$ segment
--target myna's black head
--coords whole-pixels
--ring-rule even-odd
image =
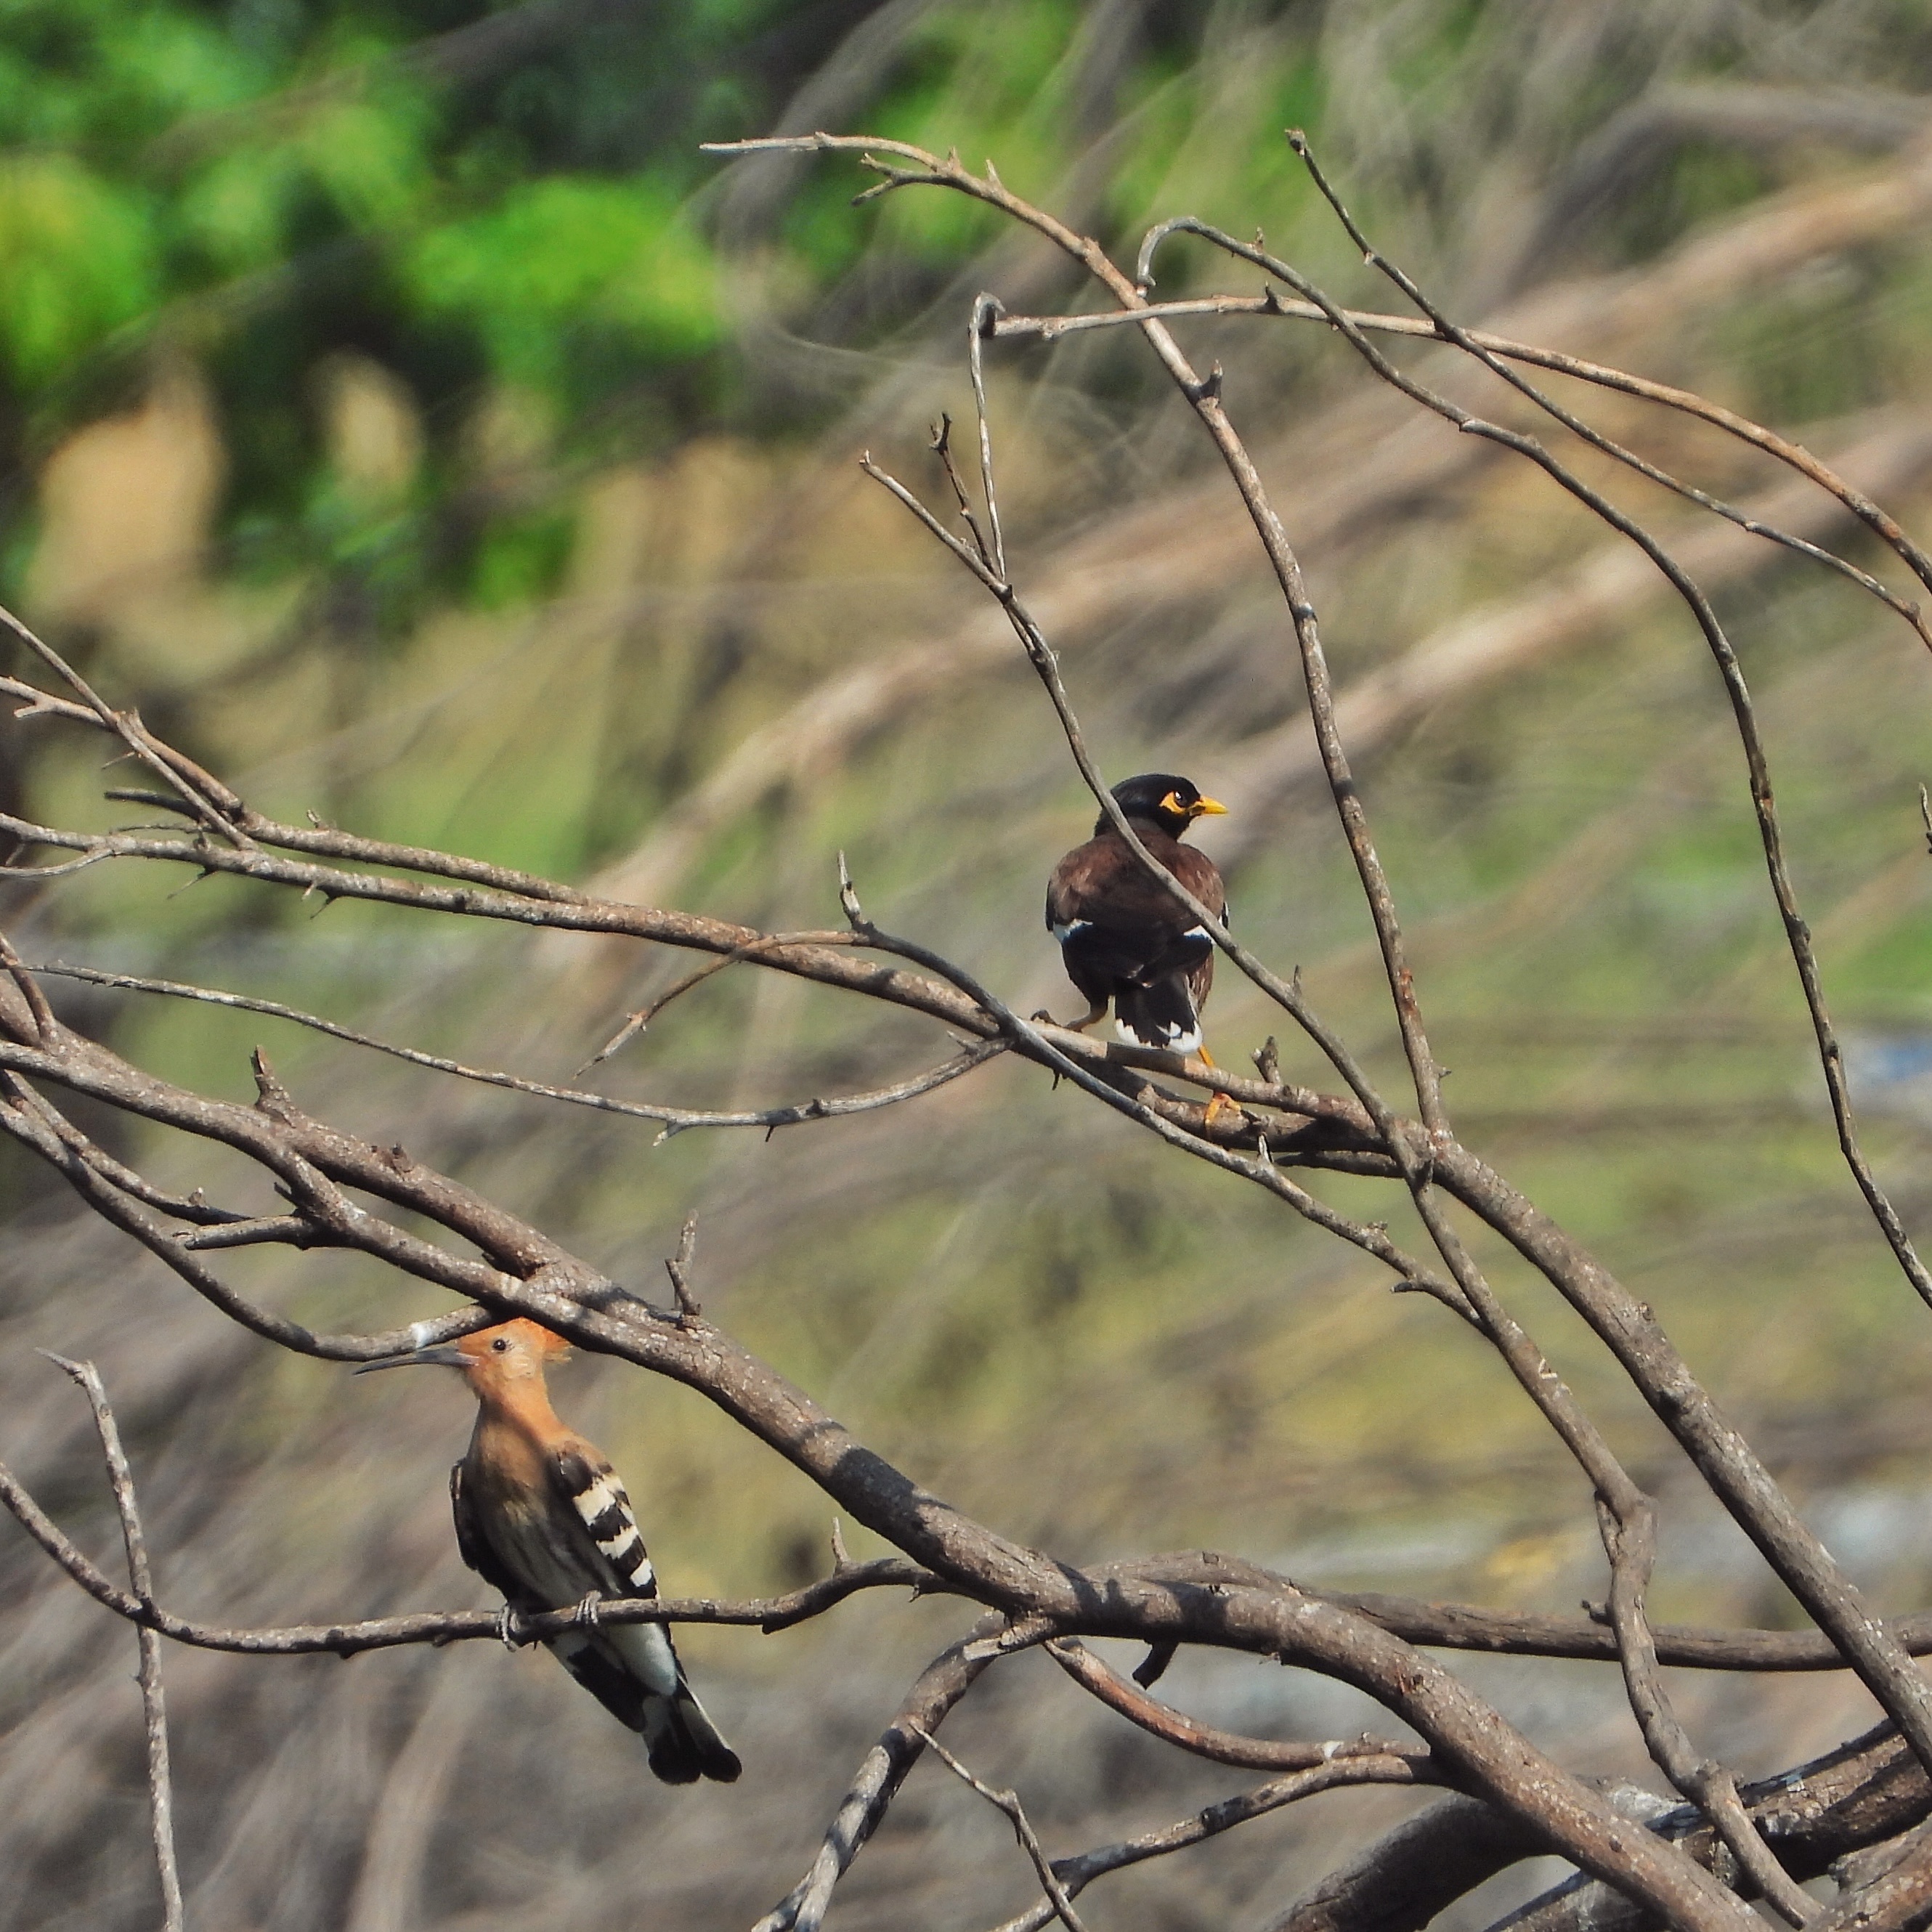
[[[1112,795],[1126,818],[1152,822],[1170,836],[1178,839],[1197,817],[1226,813],[1227,808],[1216,800],[1203,796],[1190,780],[1171,773],[1149,773],[1129,778],[1112,788]],[[1096,836],[1105,832],[1112,823],[1103,813],[1096,825]]]

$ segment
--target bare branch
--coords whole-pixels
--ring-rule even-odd
[[[226,789],[194,781],[208,777],[182,758],[158,746],[133,712],[115,712],[64,658],[8,610],[0,608],[0,622],[74,692],[101,726],[123,740],[130,752],[182,796],[192,813],[203,824],[240,847],[248,842],[228,815],[229,799],[216,795]],[[33,708],[52,708],[35,692]]]
[[[758,1922],[752,1932],[818,1932],[838,1882],[876,1828],[932,1733],[999,1653],[988,1644],[1002,1631],[1004,1619],[989,1617],[937,1658],[914,1684],[892,1723],[862,1761],[846,1796],[834,1816],[813,1863],[797,1886]]]
[[[1932,1789],[1905,1742],[1887,1726],[1788,1772],[1747,1785],[1740,1795],[1754,1824],[1792,1875],[1802,1880],[1841,1870],[1846,1889],[1840,1905],[1813,1922],[1818,1927],[1859,1899],[1864,1883],[1893,1868],[1923,1836]],[[1382,1886],[1420,1885],[1428,1915],[1450,1900],[1430,1907],[1430,1881],[1419,1870],[1402,1877],[1408,1861],[1392,1838],[1364,1852],[1347,1880],[1340,1874],[1275,1924],[1270,1932],[1390,1932],[1376,1902]],[[1593,1880],[1571,1879],[1522,1906],[1501,1924],[1514,1932],[1641,1932],[1656,1922],[1642,1907]],[[1652,1829],[1680,1840],[1687,1854],[1706,1865],[1720,1856],[1721,1843],[1694,1808],[1685,1805],[1654,1817]],[[1882,1845],[1886,1852],[1847,1858]]]
[[[122,990],[134,991],[265,1014],[426,1069],[530,1096],[660,1124],[665,1130],[659,1141],[694,1128],[760,1128],[770,1133],[782,1127],[871,1112],[936,1090],[1006,1050],[1006,1042],[994,1041],[970,1047],[927,1072],[867,1092],[804,1101],[765,1109],[708,1112],[624,1100],[592,1091],[532,1081],[496,1070],[478,1067],[394,1043],[283,1004],[217,989],[55,962],[28,970]],[[776,935],[756,946],[743,948],[682,982],[672,994],[764,947],[797,944],[796,936]],[[812,944],[824,944],[826,935],[812,935]],[[232,1240],[202,1245],[236,1245]]]
[[[1204,1842],[1242,1823],[1324,1791],[1353,1785],[1406,1781],[1383,1759],[1342,1760],[1275,1779],[1236,1796],[1214,1803],[1172,1824],[1112,1845],[1054,1862],[1053,1870],[1070,1897],[1076,1896],[1096,1877]],[[995,1932],[1038,1932],[1054,1916],[1052,1904],[1044,1902],[1005,1922]],[[1487,1810],[1474,1800],[1453,1800],[1478,1812]]]
[[[1070,1932],[1085,1932],[1085,1928],[1026,1816],[1017,1792],[1011,1790],[997,1790],[985,1784],[944,1747],[915,1724],[912,1730],[956,1776],[1008,1818],[1017,1839],[1033,1865],[1053,1913]]]
[[[1408,1780],[1418,1784],[1441,1782],[1441,1772],[1429,1753],[1365,1734],[1354,1739],[1310,1743],[1264,1740],[1222,1731],[1200,1723],[1148,1695],[1117,1675],[1096,1654],[1072,1638],[1050,1640],[1043,1648],[1074,1682],[1144,1730],[1196,1756],[1248,1768],[1301,1771],[1342,1760],[1386,1760],[1393,1778],[1405,1767]]]
[[[620,1029],[578,1070],[578,1075],[611,1058],[638,1036],[674,1001],[730,965],[776,946],[803,944],[836,945],[852,943],[850,932],[813,932],[760,937],[681,978],[643,1006],[628,1013]]]
[[[983,370],[982,346],[1004,310],[998,298],[984,292],[975,298],[968,330],[968,364],[975,404],[982,492],[992,540],[989,563],[1002,579],[1008,574],[994,476],[993,460]]]
[[[164,1932],[183,1932],[184,1919],[172,1821],[172,1792],[164,1694],[160,1669],[160,1638],[154,1629],[144,1623],[138,1630],[139,1682],[143,1709],[152,1838],[163,1899]],[[100,1376],[92,1362],[74,1360],[42,1351],[85,1391],[90,1404],[121,1523],[133,1597],[142,1606],[152,1606],[152,1578],[131,1473]]]
[[[0,1501],[52,1561],[95,1600],[146,1633],[196,1648],[254,1655],[332,1654],[346,1658],[364,1652],[416,1645],[500,1640],[504,1631],[500,1612],[482,1610],[428,1612],[341,1623],[250,1629],[208,1624],[178,1616],[160,1606],[145,1586],[129,1593],[114,1585],[51,1520],[5,1465],[0,1465]],[[916,1595],[956,1594],[945,1582],[901,1557],[842,1564],[830,1576],[776,1598],[740,1600],[658,1598],[607,1600],[598,1606],[600,1624],[697,1623],[750,1627],[772,1634],[823,1614],[854,1594],[868,1589],[906,1588]],[[513,1634],[519,1643],[541,1642],[581,1625],[578,1605],[518,1614]]]
[[[1482,435],[1530,458],[1571,495],[1637,544],[1671,580],[1699,626],[1723,678],[1744,753],[1750,793],[1771,884],[1810,1018],[1842,1154],[1901,1269],[1922,1300],[1932,1308],[1932,1272],[1924,1265],[1861,1149],[1840,1050],[1826,1003],[1816,953],[1786,863],[1766,751],[1740,662],[1706,596],[1647,532],[1550,455],[1539,442],[1476,418],[1394,369],[1358,330],[1343,332],[1383,377],[1466,432]],[[1426,314],[1439,332],[1580,436],[1650,472],[1521,377],[1447,319],[1406,274],[1374,250],[1318,166],[1304,136],[1291,131],[1290,141],[1318,188],[1370,264],[1381,269]],[[1932,1746],[1932,1701],[1928,1701],[1923,1742]],[[1304,292],[1319,302],[1326,299],[1298,277],[1294,278]]]
[[[1543,368],[1653,402],[1706,422],[1779,460],[1826,490],[1887,544],[1931,588],[1932,560],[1886,512],[1801,446],[1698,394],[1603,364],[1474,328],[1459,332],[1466,343],[1496,356]],[[1032,338],[1048,344],[1064,335],[1138,323],[1144,316],[1164,320],[1208,316],[1247,315],[1330,324],[1329,313],[1316,302],[1283,296],[1270,287],[1258,296],[1218,295],[1147,304],[1142,310],[1108,310],[1054,316],[999,315],[989,331],[995,339]],[[1803,537],[1786,534],[1752,512],[1729,505],[1633,458],[1632,466],[1753,533],[1813,559],[1852,580],[1895,611],[1930,645],[1932,632],[1922,609],[1846,560]],[[1342,308],[1339,312],[1348,325],[1366,334],[1392,334],[1442,343],[1452,340],[1431,320]],[[1148,232],[1140,257],[1144,269],[1160,242],[1177,232],[1197,234],[1244,259],[1268,265],[1267,253],[1188,216],[1165,220]]]
[[[1604,1440],[1525,1330],[1502,1306],[1436,1203],[1425,1162],[1415,1160],[1384,1119],[1372,1091],[1358,1088],[1401,1164],[1415,1203],[1460,1292],[1442,1297],[1485,1333],[1606,1502],[1605,1540],[1612,1558],[1612,1605],[1631,1702],[1653,1755],[1686,1795],[1703,1795],[1766,1892],[1794,1924],[1803,1924],[1808,1904],[1756,1846],[1722,1767],[1702,1764],[1670,1710],[1641,1607],[1648,1561],[1618,1553],[1654,1550],[1653,1506],[1622,1469]],[[1096,794],[1150,870],[1166,881],[1168,872],[1145,853],[1093,769],[1052,652],[1004,578],[952,536],[911,494],[866,458],[862,465],[949,548],[1002,603],[1048,689],[1076,759]],[[1231,428],[1220,413],[1219,381],[1185,389],[1227,456],[1293,605],[1300,571]],[[1377,922],[1426,1126],[1445,1132],[1430,1097],[1438,1090],[1412,994],[1405,1007],[1406,973],[1397,974],[1400,944],[1390,904],[1385,923],[1371,874],[1358,863]],[[1348,836],[1367,838],[1358,796],[1339,782],[1325,742],[1323,752]],[[1310,668],[1309,691],[1319,732],[1324,696]],[[1306,651],[1313,616],[1296,610],[1296,622]],[[1207,928],[1218,935],[1221,925],[1209,918]]]
[[[931,446],[952,490],[962,520],[966,524],[981,562],[996,576],[1004,578],[1004,568],[997,560],[998,554],[980,528],[976,514],[952,458],[950,446],[951,417],[942,412],[940,421],[933,430]]]
[[[1270,1932],[1416,1932],[1458,1898],[1499,1870],[1543,1849],[1534,1836],[1492,1811],[1486,1822],[1464,1798],[1442,1799],[1375,1841],[1348,1864],[1329,1875],[1270,1924]],[[1932,1805],[1932,1787],[1905,1744],[1888,1725],[1807,1764],[1745,1786],[1740,1796],[1755,1826],[1794,1875],[1818,1877],[1862,1848],[1882,1844],[1919,1823]],[[1642,1907],[1594,1880],[1570,1879],[1503,1922],[1521,1932],[1636,1932],[1656,1922]],[[1610,1794],[1620,1807],[1708,1865],[1724,1849],[1710,1826],[1692,1806],[1665,1807],[1652,1794],[1627,1786]]]

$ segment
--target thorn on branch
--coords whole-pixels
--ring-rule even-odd
[[[870,935],[874,929],[864,914],[856,891],[844,850],[841,849],[838,855],[840,906],[853,932],[863,937]]]
[[[110,801],[134,802],[150,808],[167,811],[183,816],[194,817],[196,810],[192,803],[177,795],[165,794],[136,788],[110,788],[104,789],[103,796]]]
[[[1278,1042],[1271,1034],[1261,1047],[1252,1052],[1251,1058],[1261,1078],[1271,1085],[1279,1085],[1280,1080]]]
[[[931,448],[940,460],[957,503],[958,514],[967,526],[982,563],[996,574],[1000,574],[994,550],[987,542],[950,451],[950,434],[953,422],[949,413],[942,412],[939,424],[932,428]]]
[[[1132,1680],[1144,1690],[1150,1689],[1160,1681],[1178,1654],[1178,1645],[1174,1642],[1151,1644],[1145,1657],[1132,1672]]]
[[[689,1328],[702,1315],[701,1306],[690,1293],[689,1276],[694,1262],[698,1217],[694,1210],[687,1214],[681,1230],[676,1255],[664,1262],[675,1295],[680,1328]]]
[[[1928,854],[1932,855],[1932,796],[1929,796],[1926,786],[1922,783],[1918,788],[1922,818],[1925,830]]]
[[[577,1069],[573,1077],[580,1077],[589,1070],[613,1056],[646,1029],[652,1009],[643,1008],[629,1013],[618,1031],[588,1060]]]
[[[257,1090],[257,1105],[262,1111],[278,1114],[293,1112],[292,1100],[274,1072],[264,1050],[258,1046],[251,1052],[250,1064]]]

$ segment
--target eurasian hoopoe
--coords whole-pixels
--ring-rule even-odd
[[[463,1370],[479,1407],[468,1452],[451,1472],[450,1488],[459,1550],[466,1564],[503,1594],[510,1611],[532,1612],[578,1605],[579,1625],[545,1641],[563,1666],[620,1721],[645,1737],[651,1771],[665,1783],[736,1780],[742,1766],[691,1690],[664,1625],[651,1622],[600,1627],[595,1606],[602,1599],[657,1596],[656,1580],[622,1485],[605,1456],[557,1418],[547,1396],[543,1365],[568,1354],[565,1341],[532,1321],[520,1318],[366,1366],[358,1372],[406,1365],[437,1364]]]

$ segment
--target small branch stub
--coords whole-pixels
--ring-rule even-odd
[[[676,1298],[680,1327],[689,1328],[701,1317],[702,1306],[690,1292],[690,1276],[694,1260],[698,1216],[694,1210],[687,1214],[681,1229],[678,1250],[674,1257],[667,1258],[664,1264]]]

